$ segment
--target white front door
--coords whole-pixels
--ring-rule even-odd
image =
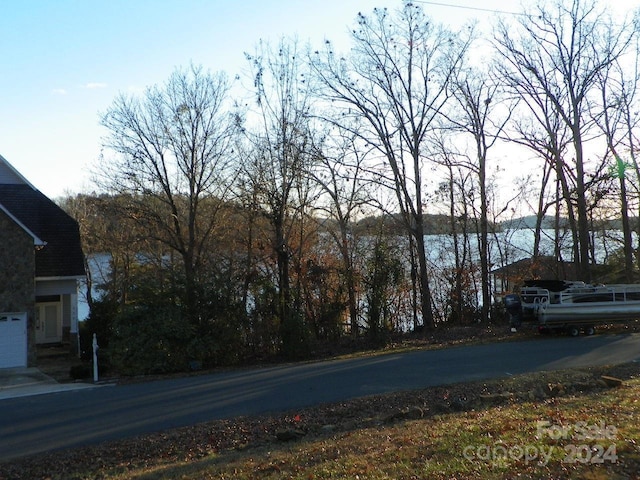
[[[61,308],[60,303],[41,303],[36,305],[36,344],[57,343],[62,341]]]

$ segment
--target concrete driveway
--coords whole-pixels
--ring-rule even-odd
[[[42,372],[36,368],[8,368],[6,369],[0,369],[0,400],[21,397],[44,394],[77,390],[95,388],[95,385],[84,383],[66,383],[62,384]]]

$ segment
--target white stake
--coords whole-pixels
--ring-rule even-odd
[[[93,379],[94,383],[98,383],[98,369],[97,352],[99,348],[97,341],[97,338],[95,332],[93,335],[93,340],[92,344],[93,348]]]

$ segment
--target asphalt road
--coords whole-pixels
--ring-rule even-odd
[[[137,384],[109,387],[2,400],[0,404],[0,462],[19,457],[65,448],[118,439],[223,418],[280,411],[375,394],[475,380],[502,377],[526,372],[640,361],[640,334],[626,335],[599,335],[575,338],[561,337],[541,338],[535,340],[460,347],[372,357],[288,365],[212,374]]]

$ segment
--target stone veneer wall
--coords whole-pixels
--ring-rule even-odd
[[[28,358],[28,366],[34,366],[36,361],[35,332],[35,250],[33,238],[28,234],[8,216],[0,210],[0,312],[27,312]]]

